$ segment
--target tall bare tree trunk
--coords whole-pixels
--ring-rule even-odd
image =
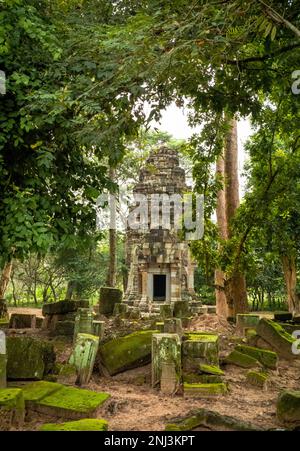
[[[225,185],[226,211],[228,239],[232,237],[231,223],[239,204],[239,191],[238,168],[238,154],[237,131],[237,123],[234,118],[231,122],[231,128],[226,140],[225,151],[225,174],[226,178]],[[238,313],[243,313],[248,310],[246,284],[245,277],[238,269],[234,269],[232,273],[225,281],[225,290],[228,308],[228,317],[234,317]]]
[[[296,258],[293,256],[283,256],[282,259],[283,270],[287,293],[288,302],[288,306],[289,312],[294,313],[300,313],[300,299],[298,294],[296,291],[297,279],[297,275]]]
[[[5,297],[5,293],[10,280],[12,269],[12,260],[8,262],[7,262],[4,267],[2,271],[0,282],[0,299],[2,299]]]
[[[111,287],[115,287],[116,285],[117,260],[116,256],[117,248],[117,237],[115,224],[116,212],[116,206],[114,197],[112,195],[110,205],[110,218],[111,222],[109,232],[109,264],[106,282],[107,286]],[[111,181],[115,181],[115,169],[112,167],[109,168],[109,174]]]
[[[225,176],[225,168],[224,155],[222,154],[219,158],[216,165],[216,175],[219,180],[222,184],[222,187],[219,191],[217,195],[217,206],[216,208],[217,224],[220,238],[223,240],[227,240],[227,230],[226,207],[225,188],[224,184]],[[217,268],[215,270],[215,286],[216,306],[217,316],[227,319],[228,315],[227,301],[224,289],[224,281],[225,277],[224,273],[221,269]],[[219,250],[222,249],[220,245]]]

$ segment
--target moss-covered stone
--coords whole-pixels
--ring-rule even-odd
[[[25,414],[25,406],[23,394],[21,389],[17,388],[6,388],[4,389],[0,389],[0,430],[2,431],[9,430],[13,427],[21,427],[23,423]]]
[[[195,384],[184,383],[183,386],[184,392],[184,396],[187,397],[208,397],[227,394],[228,390],[227,385],[224,383],[206,383],[208,384],[194,383]]]
[[[61,383],[62,384],[73,385],[76,383],[77,377],[77,373],[75,365],[68,363],[61,366],[59,370],[57,378],[57,382]]]
[[[41,426],[40,431],[108,431],[108,421],[101,419],[83,419],[81,420],[57,424],[55,423],[48,423]]]
[[[165,430],[168,431],[186,431],[197,430],[197,428],[201,428],[201,426],[212,430],[225,431],[254,431],[261,430],[261,428],[257,426],[242,421],[232,417],[226,415],[222,415],[216,412],[211,411],[204,409],[199,409],[191,412],[185,417],[181,418],[177,418],[173,419],[170,423],[166,425]]]
[[[99,313],[105,315],[112,315],[114,311],[114,307],[116,303],[121,303],[123,294],[122,291],[116,288],[108,287],[101,287],[100,290],[99,309]]]
[[[276,353],[272,351],[264,349],[249,346],[240,344],[236,346],[236,350],[244,354],[246,354],[254,358],[260,362],[261,364],[267,368],[273,369],[277,369],[278,361],[278,357]]]
[[[224,375],[224,372],[217,366],[210,365],[204,364],[200,364],[199,367],[199,371],[202,373],[206,373],[206,374],[222,376]]]
[[[254,386],[259,387],[263,389],[266,389],[267,387],[268,378],[268,374],[264,373],[265,372],[260,372],[252,370],[250,371],[248,371],[246,375],[246,381],[250,384]]]
[[[16,380],[21,379],[28,379],[37,380],[42,379],[44,375],[49,373],[53,369],[55,362],[55,356],[53,344],[43,340],[26,336],[9,336],[7,339],[7,378]]]
[[[182,346],[182,355],[183,367],[185,371],[197,371],[199,368],[199,364],[205,363],[206,364],[219,366],[219,337],[214,334],[208,334],[200,332],[196,332],[194,333],[188,333],[184,335]]]
[[[107,371],[109,375],[114,375],[123,371],[141,366],[151,362],[151,345],[153,333],[157,333],[157,330],[147,330],[143,331],[139,331],[122,337],[116,338],[100,345],[98,354],[100,367],[102,371]]]
[[[279,324],[271,320],[266,319],[262,318],[259,323],[257,327],[257,334],[261,337],[275,349],[281,357],[288,359],[293,359],[300,357],[292,352],[292,345],[295,340],[292,336],[285,331]]]
[[[98,339],[101,340],[104,338],[105,328],[105,321],[102,321],[94,320],[92,324],[93,328],[93,330],[92,334],[100,338]]]
[[[284,390],[279,396],[277,402],[276,410],[277,412],[277,416],[280,422],[284,424],[291,424],[296,426],[300,426],[300,391],[288,390]]]
[[[23,394],[26,405],[30,405],[30,403],[35,403],[41,400],[47,396],[60,390],[64,387],[61,383],[57,383],[45,381],[36,381],[38,382],[33,382],[29,384],[22,386]]]
[[[41,387],[41,386],[36,387],[32,386],[30,392],[25,393],[26,401],[30,401],[29,408],[33,411],[44,414],[63,418],[76,419],[90,417],[94,417],[102,405],[110,396],[108,393],[95,392],[91,391],[72,387],[68,387],[58,384],[47,382],[48,386]],[[48,392],[43,396],[43,391]],[[53,391],[51,392],[52,387],[53,387]]]
[[[183,376],[183,382],[185,382],[191,384],[197,383],[204,384],[222,383],[222,378],[221,376],[206,374],[188,373],[184,373]]]
[[[243,368],[254,368],[261,367],[261,365],[259,361],[252,357],[246,354],[244,354],[236,350],[234,350],[224,359],[224,363],[228,364],[232,364]]]

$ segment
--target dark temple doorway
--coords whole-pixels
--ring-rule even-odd
[[[160,275],[154,274],[153,277],[153,300],[156,301],[165,301],[166,299],[166,275]]]

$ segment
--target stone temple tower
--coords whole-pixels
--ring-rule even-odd
[[[127,288],[124,301],[130,305],[137,306],[143,311],[153,311],[163,303],[170,304],[182,300],[191,300],[194,296],[194,269],[195,265],[191,257],[188,243],[180,238],[180,230],[174,228],[175,216],[175,211],[172,200],[177,198],[188,190],[185,180],[185,171],[179,165],[179,159],[176,151],[162,145],[158,150],[153,151],[148,158],[144,167],[140,172],[138,184],[133,189],[134,194],[144,194],[148,200],[149,212],[147,218],[147,229],[142,230],[135,230],[127,227],[126,244],[126,261],[129,272]],[[170,224],[166,227],[164,222],[154,228],[151,217],[154,207],[153,199],[163,199],[163,194],[170,200]],[[156,201],[156,206],[159,212],[160,220],[162,217],[161,205]]]

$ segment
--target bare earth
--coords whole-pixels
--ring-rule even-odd
[[[276,400],[280,391],[284,389],[300,389],[300,359],[295,361],[288,361],[280,360],[278,371],[270,371],[270,382],[267,392],[246,384],[245,379],[247,370],[230,365],[225,366],[225,381],[229,383],[230,391],[228,395],[209,399],[186,399],[180,394],[173,396],[162,396],[158,390],[150,388],[151,365],[119,374],[111,378],[107,378],[94,374],[90,383],[85,387],[97,391],[104,391],[112,394],[99,417],[104,418],[109,422],[109,429],[117,431],[155,431],[164,430],[165,424],[175,417],[183,416],[194,409],[205,408],[246,421],[263,428],[281,428],[275,417],[276,407]],[[204,315],[194,320],[190,330],[198,330],[215,331],[220,335],[221,345],[221,356],[229,352],[236,344],[233,338],[234,330],[230,325],[220,323],[215,315]],[[24,425],[26,430],[35,430],[44,422],[53,422],[52,418],[36,417]],[[65,343],[58,343],[59,361],[67,361],[72,347]],[[10,309],[11,314],[14,311],[37,314],[37,309]]]

